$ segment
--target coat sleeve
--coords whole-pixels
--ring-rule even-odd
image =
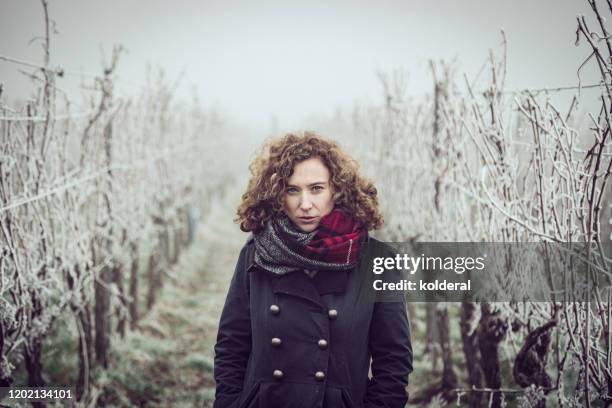
[[[251,326],[249,300],[247,286],[248,277],[245,269],[247,246],[245,245],[240,254],[230,285],[220,320],[216,343],[214,348],[215,352],[214,365],[214,375],[216,384],[214,408],[228,408],[238,404],[243,387],[243,382],[251,350]]]
[[[406,300],[402,294],[400,301],[390,302],[379,302],[375,303],[370,329],[370,338],[369,342],[372,359],[371,366],[372,376],[366,392],[365,403],[365,408],[403,408],[408,400],[406,389],[409,375],[413,369],[412,363],[413,359],[410,328],[406,310]]]

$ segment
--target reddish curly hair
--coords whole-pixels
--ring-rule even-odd
[[[241,230],[245,232],[257,232],[263,229],[267,221],[283,212],[284,204],[284,195],[288,180],[292,175],[295,165],[310,158],[318,157],[329,170],[331,187],[335,200],[335,207],[351,215],[356,222],[368,230],[379,229],[384,222],[379,207],[376,189],[372,182],[361,175],[356,161],[349,156],[334,142],[325,139],[312,131],[305,131],[300,135],[289,133],[280,138],[267,142],[250,166],[251,177],[238,209],[235,222],[239,223]]]

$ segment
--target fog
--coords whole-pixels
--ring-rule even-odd
[[[370,101],[380,99],[381,89],[375,73],[400,68],[409,72],[408,91],[415,96],[430,92],[433,86],[427,63],[431,59],[455,59],[458,71],[474,78],[493,49],[499,56],[504,28],[508,41],[508,65],[507,90],[577,85],[577,67],[588,54],[585,48],[574,47],[576,14],[588,12],[586,2],[566,0],[521,1],[479,0],[464,1],[442,0],[431,2],[403,1],[278,1],[256,2],[241,0],[221,2],[186,0],[173,2],[157,0],[108,1],[104,2],[55,0],[48,5],[57,33],[51,37],[51,65],[92,74],[100,73],[102,54],[109,55],[113,45],[120,43],[127,49],[118,66],[119,95],[136,93],[144,83],[147,64],[164,69],[170,79],[180,79],[178,95],[190,98],[195,93],[205,105],[213,107],[235,122],[254,130],[265,132],[309,125],[305,119],[314,114],[330,114],[339,107],[349,107],[355,100]],[[0,54],[25,61],[42,63],[41,36],[44,30],[42,5],[36,0],[13,0],[0,3]],[[6,98],[26,98],[32,85],[15,65],[0,60],[0,75]],[[80,94],[78,75],[68,75],[57,84],[72,95]],[[596,77],[591,70],[582,72],[583,83],[592,83]]]

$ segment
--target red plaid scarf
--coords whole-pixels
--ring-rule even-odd
[[[347,215],[339,209],[335,209],[327,215],[322,217],[316,233],[312,240],[303,248],[301,255],[307,258],[329,263],[356,264],[358,259],[361,241],[365,237],[367,232],[353,220],[353,218]]]

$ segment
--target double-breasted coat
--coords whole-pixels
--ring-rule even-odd
[[[403,408],[407,401],[406,387],[412,367],[412,351],[405,301],[380,303],[357,301],[363,282],[356,268],[350,271],[319,271],[313,279],[299,271],[280,276],[265,271],[253,262],[255,246],[251,237],[241,251],[222,312],[215,350],[214,374],[216,382],[215,408],[375,408]],[[368,375],[371,363],[372,378]]]

